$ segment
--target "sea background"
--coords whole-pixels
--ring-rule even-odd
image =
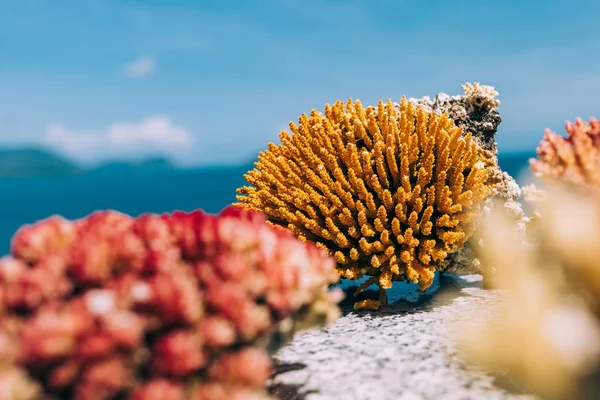
[[[199,208],[211,213],[216,213],[229,204],[235,201],[236,189],[246,183],[242,175],[252,168],[252,162],[244,165],[234,166],[207,167],[194,169],[160,168],[103,168],[71,174],[50,176],[0,177],[0,254],[8,254],[10,239],[19,226],[45,218],[51,215],[60,215],[69,219],[80,218],[96,210],[112,209],[134,216],[147,212],[158,213],[180,210],[189,211]],[[533,152],[504,154],[498,159],[502,168],[521,183],[529,179],[526,172],[528,159],[533,156]]]

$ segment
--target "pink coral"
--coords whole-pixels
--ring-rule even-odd
[[[74,222],[54,217],[21,228],[13,237],[10,256],[0,258],[0,376],[5,376],[8,390],[35,398],[42,387],[46,396],[87,400],[125,398],[136,400],[168,399],[246,400],[267,398],[264,387],[271,371],[270,357],[262,347],[277,330],[281,320],[302,316],[299,311],[313,308],[327,320],[337,317],[339,294],[326,288],[338,280],[333,259],[315,245],[300,242],[289,232],[269,226],[261,213],[228,207],[217,215],[206,214],[200,210],[160,215],[148,214],[135,218],[113,211],[100,211]]]
[[[589,124],[578,117],[575,123],[566,122],[566,130],[568,137],[562,137],[549,129],[545,130],[544,136],[537,149],[538,159],[530,159],[530,166],[535,176],[546,179],[558,179],[566,183],[598,189],[600,185],[600,120],[591,117]]]

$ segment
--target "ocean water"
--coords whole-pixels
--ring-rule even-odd
[[[134,216],[147,212],[159,213],[177,210],[190,211],[199,208],[212,213],[216,213],[235,200],[235,189],[245,184],[243,175],[251,166],[190,170],[119,170],[85,173],[67,176],[51,177],[0,178],[0,255],[6,254],[9,250],[10,239],[19,226],[37,221],[52,215],[60,215],[69,219],[80,218],[96,210],[113,209]],[[515,176],[525,167],[530,154],[512,154],[501,158],[500,162],[503,169]]]

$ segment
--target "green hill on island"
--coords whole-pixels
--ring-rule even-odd
[[[0,150],[0,178],[15,177],[48,176],[63,176],[78,173],[83,173],[97,175],[103,175],[119,173],[150,172],[170,171],[176,169],[166,157],[151,157],[147,159],[137,161],[121,160],[110,160],[96,165],[85,167],[69,160],[51,151],[38,148],[5,148]]]
[[[12,149],[6,148],[0,150],[0,177],[18,177],[48,175],[60,175],[71,174],[79,171],[80,167],[69,161],[49,151],[36,148],[18,148]]]

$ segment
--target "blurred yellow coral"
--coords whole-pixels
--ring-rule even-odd
[[[380,101],[376,107],[363,107],[360,101],[337,102],[325,107],[325,115],[315,110],[300,117],[298,125],[290,123],[291,135],[284,130],[280,135],[281,145],[269,143],[268,149],[260,153],[254,169],[244,175],[250,185],[238,189],[238,202],[234,205],[264,211],[272,224],[288,228],[302,240],[313,241],[333,255],[337,263],[337,271],[341,277],[352,279],[371,276],[356,293],[375,283],[380,287],[380,301],[365,301],[356,304],[355,308],[377,308],[385,302],[385,289],[390,288],[393,280],[410,280],[425,289],[431,285],[435,271],[445,268],[447,254],[461,249],[474,230],[474,220],[480,210],[480,201],[492,194],[495,183],[490,177],[492,169],[497,167],[491,153],[482,149],[445,114],[440,116],[416,106],[403,97],[400,104]]]
[[[480,257],[485,269],[494,270],[492,287],[505,289],[505,304],[487,326],[465,327],[462,338],[468,359],[484,366],[496,373],[504,375],[523,389],[547,399],[600,399],[600,382],[597,378],[600,373],[600,264],[600,193],[586,194],[570,190],[566,186],[552,185],[544,201],[536,203],[543,217],[537,219],[536,224],[525,232],[516,230],[509,219],[495,213],[483,219],[477,231],[486,242]]]
[[[545,130],[544,136],[537,149],[537,159],[530,160],[531,169],[536,177],[546,180],[560,180],[567,183],[578,185],[582,187],[600,189],[600,121],[591,117],[589,124],[578,117],[575,123],[566,122],[566,130],[568,137],[562,137],[549,129]]]

